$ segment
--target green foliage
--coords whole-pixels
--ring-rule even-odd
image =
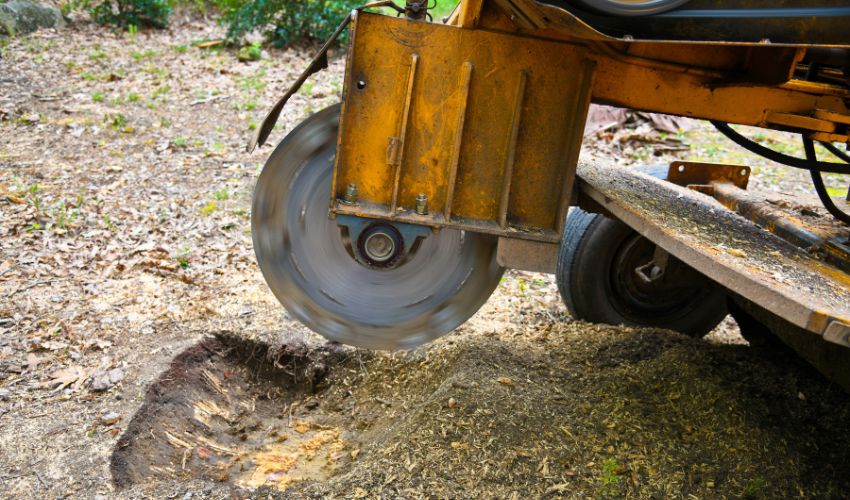
[[[287,46],[303,39],[313,39],[324,40],[330,37],[337,27],[353,8],[363,4],[362,0],[215,0],[216,5],[223,14],[222,22],[228,27],[228,40],[232,43],[238,43],[249,32],[259,30],[277,47]]]
[[[246,46],[239,50],[237,56],[238,60],[244,62],[253,61],[257,61],[261,59],[261,44],[256,42],[252,44],[247,46]]]
[[[459,2],[456,0],[437,0],[435,6],[428,11],[433,17],[434,22],[442,22],[443,19],[449,16]]]
[[[127,118],[121,113],[117,113],[115,114],[110,114],[106,115],[104,120],[109,126],[111,128],[117,131],[128,132],[132,130],[128,126]]]
[[[845,191],[839,188],[832,187],[830,186],[826,186],[826,190],[828,195],[832,197],[840,197],[844,195]]]
[[[176,260],[181,268],[186,269],[190,266],[189,260],[188,258],[191,253],[191,249],[189,247],[183,246],[180,251],[173,255]]]
[[[621,468],[616,458],[611,457],[602,461],[602,472],[598,480],[597,496],[601,498],[607,498],[617,496],[619,479],[618,473]]]
[[[100,24],[113,25],[128,29],[133,41],[139,28],[145,27],[160,28],[166,28],[172,9],[171,0],[72,0],[63,5],[63,10],[71,11],[79,8],[87,11],[93,19]]]
[[[112,231],[116,231],[117,227],[108,214],[104,214],[102,217],[102,221],[104,225],[108,230]]]
[[[761,476],[754,478],[747,483],[743,492],[742,497],[746,499],[756,499],[767,498],[767,495],[765,494],[766,482]]]

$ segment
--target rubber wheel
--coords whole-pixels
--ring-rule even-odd
[[[727,314],[725,289],[670,255],[663,277],[649,284],[640,280],[634,269],[652,261],[656,246],[619,220],[577,209],[571,210],[566,223],[560,247],[556,278],[560,294],[573,318],[598,323],[666,328],[699,338],[711,331]]]
[[[643,16],[657,14],[671,10],[685,4],[689,0],[580,0],[581,3],[592,9],[602,13],[618,16]]]
[[[747,340],[751,347],[758,348],[774,348],[782,345],[781,340],[772,332],[771,328],[756,317],[752,313],[758,306],[747,300],[737,296],[729,295],[727,304],[729,312],[738,325],[742,337]]]

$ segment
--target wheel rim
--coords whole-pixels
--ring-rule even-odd
[[[633,234],[624,239],[615,253],[609,269],[609,286],[612,304],[623,317],[629,318],[640,324],[660,324],[680,318],[690,313],[703,296],[709,292],[707,280],[697,273],[682,265],[671,256],[663,280],[648,284],[639,279],[634,269],[652,260],[655,245],[638,234]]]

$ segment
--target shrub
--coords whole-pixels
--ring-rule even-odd
[[[103,0],[90,10],[93,19],[100,24],[110,24],[120,26],[125,28],[130,26],[164,28],[168,27],[168,21],[172,8],[170,0]]]
[[[140,27],[166,28],[172,9],[171,0],[70,0],[62,5],[62,11],[66,14],[71,11],[79,9],[87,11],[93,20],[100,24],[107,24],[129,29],[136,30]]]
[[[256,30],[261,31],[269,41],[278,47],[290,45],[302,39],[313,39],[324,40],[330,36],[352,8],[362,4],[362,0],[216,0],[216,5],[221,11],[223,16],[222,21],[228,28],[228,38],[231,43],[239,43],[246,33]]]

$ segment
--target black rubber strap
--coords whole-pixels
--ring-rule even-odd
[[[825,148],[831,153],[846,163],[850,164],[850,156],[845,152],[843,152],[831,143],[825,142],[821,142],[821,145]]]
[[[761,145],[745,137],[734,130],[727,123],[715,121],[711,121],[715,128],[728,138],[740,146],[752,152],[768,159],[791,167],[820,172],[844,174],[850,174],[850,165],[843,163],[838,163],[824,162],[799,158],[781,153]]]
[[[820,199],[827,211],[837,219],[850,226],[850,215],[843,211],[834,203],[827,190],[820,171],[812,169],[810,171],[814,187]],[[812,163],[817,163],[817,156],[814,148],[814,144],[812,140],[804,137],[803,142],[807,160]]]

